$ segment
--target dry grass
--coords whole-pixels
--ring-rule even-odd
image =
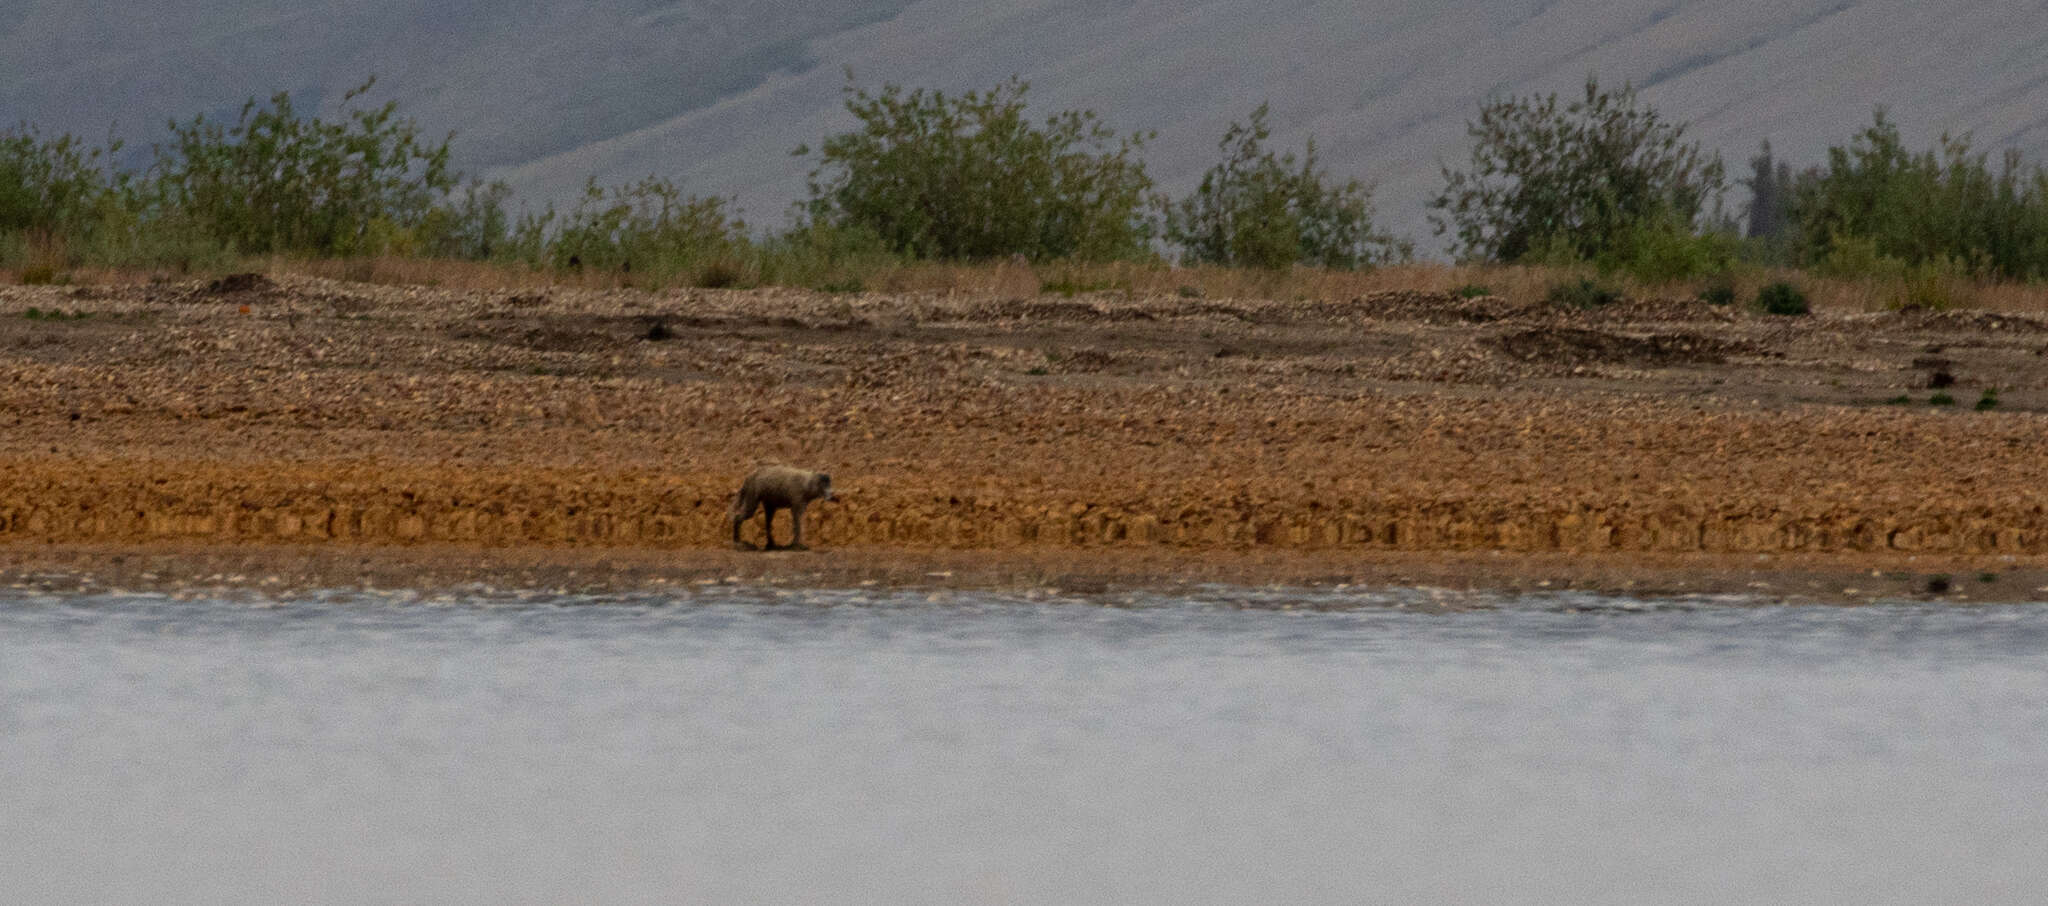
[[[1344,299],[1387,290],[1457,291],[1475,286],[1509,298],[1539,298],[1557,282],[1592,277],[1636,297],[1692,298],[1716,279],[1650,283],[1578,268],[1537,265],[1475,265],[1420,262],[1359,272],[1302,268],[1288,271],[1174,266],[1163,263],[994,263],[979,264],[907,263],[862,270],[860,283],[864,291],[890,293],[925,292],[1020,296],[1054,293],[1120,292],[1146,296],[1191,295],[1219,299]],[[1787,269],[1743,269],[1731,279],[1740,303],[1746,303],[1766,284],[1785,280],[1805,290],[1817,311],[1878,312],[1929,300],[1954,308],[2011,312],[2048,312],[2048,284],[1990,281],[1945,276],[1931,283],[1896,277],[1840,278]],[[272,256],[239,260],[232,269],[318,277],[349,282],[478,290],[514,290],[545,286],[603,289],[639,286],[631,274],[534,268],[521,264],[396,257],[317,259]],[[30,240],[14,269],[0,269],[0,282],[98,285],[143,283],[183,276],[166,272],[69,266],[69,253],[60,239]]]

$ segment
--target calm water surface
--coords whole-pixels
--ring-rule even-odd
[[[0,594],[0,887],[9,903],[628,902],[1190,903],[1368,902],[1705,903],[2041,902],[2048,876],[2048,606],[1799,608],[1561,596],[1481,599],[1491,610],[1418,613],[1427,593],[1205,591],[1191,595],[1048,600],[970,592],[779,592],[730,588],[615,598],[337,593],[287,600]]]

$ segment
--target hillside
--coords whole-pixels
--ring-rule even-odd
[[[610,181],[657,173],[679,176],[694,190],[736,195],[756,223],[776,224],[801,189],[805,164],[788,151],[846,123],[838,105],[848,68],[864,85],[890,81],[955,89],[985,86],[1014,73],[1033,81],[1040,105],[1097,107],[1122,129],[1159,129],[1150,160],[1168,188],[1186,188],[1206,165],[1223,124],[1270,98],[1281,140],[1317,136],[1333,169],[1379,181],[1384,220],[1400,231],[1426,238],[1423,201],[1438,184],[1438,162],[1463,154],[1463,123],[1488,93],[1569,89],[1593,71],[1610,81],[1633,80],[1666,113],[1696,122],[1697,134],[1739,163],[1766,137],[1789,159],[1811,162],[1886,104],[1916,144],[1945,130],[1974,132],[1983,144],[2041,152],[2048,143],[2048,56],[2037,3],[1853,0],[1600,2],[1595,0],[1431,3],[1186,0],[1051,2],[600,2],[581,9],[396,0],[343,6],[302,0],[114,3],[27,0],[0,33],[0,115],[99,136],[112,121],[141,136],[166,114],[231,109],[248,95],[282,88],[330,101],[368,71],[381,75],[380,95],[401,98],[430,128],[455,130],[466,163],[507,179],[530,200],[566,197],[590,174]]]

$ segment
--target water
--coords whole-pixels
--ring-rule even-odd
[[[398,594],[180,600],[129,595],[0,597],[0,889],[20,903],[537,902],[807,902],[1020,903],[1361,902],[1712,903],[2038,902],[2048,871],[2048,608],[1897,605],[1850,609],[1569,597],[1480,599],[1490,610],[1424,613],[1428,593],[1208,591],[1190,596],[1038,600],[979,592],[713,590],[616,598]]]

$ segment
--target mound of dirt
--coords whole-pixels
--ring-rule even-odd
[[[1873,324],[1881,329],[1940,332],[1965,331],[2032,335],[2048,333],[2048,323],[2036,318],[2012,314],[1977,311],[1934,311],[1923,309],[1907,309],[1887,312],[1877,318]]]
[[[1112,353],[1095,349],[1080,349],[1069,352],[1058,360],[1057,369],[1064,373],[1098,373],[1107,371],[1120,363],[1120,357]]]
[[[1627,298],[1612,305],[1572,311],[1573,321],[1584,324],[1635,324],[1665,322],[1694,323],[1730,323],[1738,319],[1735,306],[1713,305],[1697,299],[1658,297],[1644,298]]]
[[[1455,294],[1404,290],[1371,293],[1352,302],[1376,319],[1394,321],[1413,321],[1436,325],[1480,324],[1512,319],[1539,311],[1542,306],[1492,295],[1465,298]]]
[[[1639,337],[1593,330],[1561,327],[1544,327],[1504,334],[1491,339],[1488,345],[1508,356],[1524,362],[1570,366],[1594,364],[1623,364],[1657,366],[1685,364],[1721,364],[1728,355],[1749,351],[1745,344],[1720,340],[1692,333],[1665,333]]]
[[[1158,319],[1153,313],[1137,307],[1102,305],[1084,301],[1041,298],[1030,299],[1014,298],[978,306],[971,314],[971,320],[1096,323],[1116,321],[1149,321]]]
[[[272,292],[278,289],[277,284],[266,276],[256,273],[238,273],[221,277],[208,283],[204,290],[207,295],[222,296]]]
[[[594,331],[572,329],[555,326],[547,326],[528,329],[517,337],[517,344],[533,350],[548,352],[588,352],[606,349],[618,345],[618,339],[612,336]]]

